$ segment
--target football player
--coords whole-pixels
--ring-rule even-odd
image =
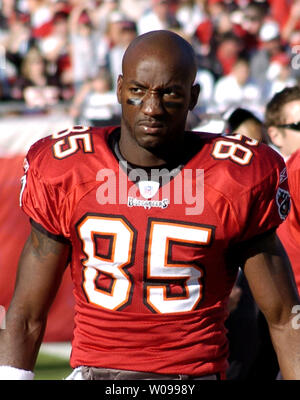
[[[121,127],[98,128],[76,127],[52,135],[34,144],[27,155],[20,203],[30,219],[32,230],[21,256],[15,291],[0,339],[0,375],[9,379],[33,379],[36,359],[43,336],[48,312],[69,260],[74,284],[75,308],[75,325],[70,364],[74,370],[70,379],[223,379],[227,365],[228,347],[224,322],[227,317],[227,301],[236,278],[238,267],[242,266],[258,305],[266,316],[283,375],[287,379],[300,379],[300,330],[293,329],[291,308],[299,302],[291,270],[275,231],[288,214],[289,200],[287,181],[282,174],[285,166],[280,155],[268,147],[246,137],[185,132],[186,115],[196,104],[200,88],[194,81],[197,68],[193,48],[181,37],[169,31],[155,31],[140,36],[130,44],[123,58],[123,71],[118,80],[117,95],[122,107]]]
[[[272,141],[277,147],[285,159],[287,167],[287,171],[289,182],[289,189],[291,196],[291,211],[288,217],[278,230],[278,235],[283,244],[288,255],[293,269],[298,290],[300,293],[300,254],[299,250],[300,232],[299,184],[300,170],[300,122],[299,118],[300,108],[300,90],[298,86],[286,88],[274,95],[267,105],[266,110],[265,117],[269,135]]]

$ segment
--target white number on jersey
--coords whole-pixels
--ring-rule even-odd
[[[55,158],[59,159],[63,159],[70,156],[78,151],[80,147],[79,143],[82,142],[82,148],[84,153],[93,153],[93,148],[91,136],[89,132],[90,128],[87,127],[77,126],[74,127],[57,133],[52,134],[52,139],[61,139],[53,145],[53,154]]]
[[[210,244],[212,239],[213,228],[197,225],[152,219],[149,225],[147,236],[146,260],[145,283],[146,304],[153,312],[162,313],[187,312],[196,309],[203,296],[203,268],[198,265],[178,260],[169,260],[168,256],[172,243],[176,243],[182,246],[206,246]],[[99,307],[111,310],[121,309],[129,303],[131,293],[134,289],[129,270],[134,257],[136,236],[135,229],[122,217],[115,216],[87,215],[77,227],[79,236],[82,242],[82,247],[87,259],[83,260],[84,269],[83,274],[83,288],[85,295],[89,302]],[[97,253],[96,237],[105,237],[110,239],[109,254],[101,256]],[[171,281],[180,283],[184,290],[182,295],[171,296],[168,292],[168,288]],[[101,274],[109,276],[112,282],[109,289],[101,288],[97,280]]]
[[[244,136],[238,134],[236,135],[230,135],[226,136],[226,139],[230,138],[235,140],[235,141],[223,140],[218,140],[215,144],[212,152],[212,156],[216,159],[229,159],[234,162],[240,165],[244,166],[249,164],[253,156],[253,152],[247,147],[243,144],[247,144],[249,146],[256,146],[260,143],[257,140],[248,138]],[[242,143],[236,142],[238,141]]]

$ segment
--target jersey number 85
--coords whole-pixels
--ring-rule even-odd
[[[194,311],[203,297],[203,286],[204,268],[198,263],[172,259],[172,246],[209,246],[212,240],[213,228],[200,225],[154,219],[149,219],[145,247],[144,284],[145,304],[153,313],[168,313]],[[78,234],[82,243],[82,249],[85,254],[82,286],[86,297],[89,302],[99,307],[111,310],[120,310],[130,303],[133,287],[133,282],[129,270],[133,262],[136,246],[136,232],[133,226],[122,216],[86,215],[77,226]],[[110,239],[109,252],[105,255],[100,255],[97,251],[97,238],[102,237]],[[111,278],[111,284],[109,288],[103,288],[98,282],[101,273]],[[170,291],[170,284],[175,282],[182,287],[181,293],[173,295]]]

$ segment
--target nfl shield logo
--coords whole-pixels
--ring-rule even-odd
[[[157,192],[159,188],[159,183],[154,181],[142,181],[138,182],[139,189],[141,196],[145,198],[145,199],[149,199],[153,197]]]

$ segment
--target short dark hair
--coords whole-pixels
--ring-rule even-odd
[[[258,123],[258,124],[262,124],[262,121],[253,114],[253,113],[246,109],[240,108],[236,108],[233,112],[228,119],[228,126],[231,132],[233,132],[244,122],[248,120],[252,120]]]
[[[270,6],[266,3],[255,1],[254,2],[247,3],[249,4],[244,8],[245,12],[246,12],[250,10],[256,12],[257,16],[261,18],[261,21],[267,15],[269,7]]]
[[[283,120],[282,112],[282,108],[288,103],[292,101],[299,100],[300,102],[300,89],[297,85],[293,87],[288,87],[277,93],[276,93],[266,106],[265,113],[265,124],[267,127],[280,125],[287,122]]]

